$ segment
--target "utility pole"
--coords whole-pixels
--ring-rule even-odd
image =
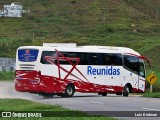
[[[32,44],[34,47],[34,37],[35,35],[33,31],[32,38]]]

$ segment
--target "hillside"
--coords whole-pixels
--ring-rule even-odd
[[[28,1],[20,0],[16,0],[16,2],[21,2],[25,10],[30,10],[30,13],[23,14],[23,18],[0,18],[0,57],[15,57],[15,52],[18,47],[24,45],[42,45],[43,42],[75,42],[79,45],[91,45],[124,46],[132,48],[138,51],[143,55],[148,56],[151,60],[153,64],[155,70],[160,71],[158,66],[159,62],[160,55],[159,51],[160,47],[160,1],[158,0],[93,0],[26,0]],[[13,2],[12,0],[0,0],[0,8],[5,4],[9,4]]]

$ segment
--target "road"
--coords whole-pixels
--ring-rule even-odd
[[[138,114],[138,111],[146,112],[146,113],[150,112],[150,111],[154,113],[158,112],[158,116],[160,114],[159,110],[160,112],[160,99],[158,98],[145,98],[140,96],[134,95],[130,95],[129,97],[117,96],[113,94],[108,94],[108,96],[100,96],[96,94],[92,93],[74,93],[76,94],[72,97],[70,98],[63,98],[56,96],[55,96],[52,98],[44,98],[41,96],[34,94],[27,93],[23,93],[15,91],[13,82],[0,82],[0,98],[18,98],[25,99],[38,102],[41,103],[49,104],[60,105],[66,108],[83,111],[103,111],[105,112],[99,112],[96,114],[106,114],[105,111],[131,111],[135,111],[135,114]],[[147,120],[153,119],[155,120],[156,119],[158,120],[160,117],[136,117],[136,119],[136,120],[141,119],[145,119],[143,120],[149,119]],[[118,116],[118,118],[123,119],[131,119],[131,118],[126,117]],[[135,118],[132,117],[133,120]]]

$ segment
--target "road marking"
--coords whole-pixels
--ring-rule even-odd
[[[104,103],[94,101],[90,101],[91,103],[98,104],[102,104]]]
[[[155,109],[147,108],[142,108],[142,109],[155,111],[160,111],[159,109]]]

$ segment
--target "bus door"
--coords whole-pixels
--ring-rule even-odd
[[[138,89],[142,91],[145,91],[145,68],[144,63],[142,59],[139,59],[139,84]]]

